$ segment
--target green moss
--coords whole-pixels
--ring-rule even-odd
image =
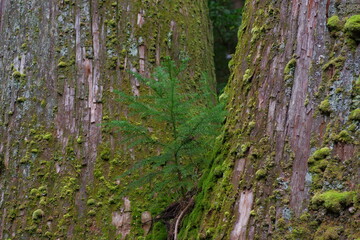
[[[39,153],[39,149],[33,148],[35,149],[31,149],[31,153],[36,153],[34,154]]]
[[[251,210],[250,212],[250,216],[256,216],[256,214],[255,210]]]
[[[115,204],[116,203],[116,199],[113,197],[111,197],[108,199],[108,203],[111,204]]]
[[[24,210],[27,206],[27,204],[26,203],[22,203],[18,208],[20,210]]]
[[[345,32],[352,38],[356,41],[360,41],[360,15],[352,15],[346,22],[344,28]]]
[[[311,163],[313,162],[309,161],[309,164],[313,166],[310,167],[310,172],[315,173],[322,173],[326,169],[329,164],[329,161],[324,159],[322,160],[321,160]]]
[[[285,230],[286,222],[284,218],[279,218],[276,223],[276,227],[281,231]]]
[[[40,202],[39,200],[39,204],[44,206],[47,205],[47,201],[45,197],[41,197]]]
[[[27,48],[27,43],[23,43],[21,46],[21,48],[22,50],[26,50]]]
[[[343,67],[344,63],[346,60],[346,58],[342,56],[338,56],[338,57],[332,59],[323,66],[322,69],[325,70],[329,69],[330,67],[334,67],[334,68],[339,70],[340,69]]]
[[[94,210],[89,210],[88,213],[89,216],[95,216],[96,215],[96,211]]]
[[[327,23],[327,27],[328,27],[330,31],[340,31],[342,29],[342,25],[340,20],[338,16],[335,15],[333,16],[329,18],[328,17]]]
[[[342,88],[336,88],[335,93],[338,94],[344,92],[344,89]]]
[[[61,60],[58,64],[58,68],[66,68],[68,65],[66,62],[62,61]]]
[[[108,161],[110,159],[110,155],[111,153],[109,148],[107,147],[105,147],[100,153],[100,158],[105,161]]]
[[[10,209],[9,213],[8,214],[8,218],[12,221],[16,218],[17,214],[17,210],[15,209]]]
[[[309,221],[310,217],[310,215],[307,211],[306,213],[303,213],[300,217],[299,219],[304,222],[305,222]]]
[[[213,172],[214,176],[218,178],[221,178],[223,175],[224,170],[223,166],[220,165],[216,167],[215,168]]]
[[[25,102],[26,100],[26,98],[24,97],[18,97],[16,101],[19,103]]]
[[[40,193],[38,189],[34,188],[35,189],[31,189],[30,194],[32,196],[36,196],[34,197],[39,196],[40,196]]]
[[[107,25],[110,27],[111,27],[115,28],[116,26],[116,21],[113,19],[106,21]]]
[[[247,69],[245,72],[245,74],[243,76],[243,82],[248,83],[250,82],[252,76],[251,69]]]
[[[96,202],[95,199],[88,199],[87,204],[89,206],[95,205]]]
[[[46,101],[44,100],[42,100],[40,104],[42,106],[40,107],[45,107],[46,105]]]
[[[330,114],[332,111],[330,103],[328,99],[326,99],[322,101],[319,106],[319,111],[320,109],[321,113],[326,114]]]
[[[319,149],[313,153],[313,155],[309,158],[308,163],[310,167],[309,166],[309,171],[312,173],[323,173],[328,166],[329,165],[329,161],[325,158],[331,154],[331,149],[327,147],[326,147]],[[316,187],[318,184],[320,179],[319,179],[316,174],[313,179],[313,187]]]
[[[32,215],[32,219],[35,220],[41,219],[44,215],[44,211],[40,209],[38,209],[34,211]]]
[[[309,236],[310,232],[307,228],[300,226],[295,228],[294,228],[292,232],[292,236],[296,238],[294,239],[305,239]]]
[[[241,145],[241,155],[244,155],[249,149],[251,145],[251,144],[252,143],[248,142]]]
[[[18,71],[14,71],[12,75],[13,77],[17,79],[21,78],[22,74]]]
[[[255,178],[258,180],[265,178],[267,174],[267,170],[265,169],[259,169],[255,174]]]
[[[339,227],[331,227],[327,229],[324,234],[323,238],[324,240],[328,240],[339,239],[340,238],[339,231]]]
[[[82,138],[81,137],[80,135],[76,140],[76,141],[78,144],[82,144],[83,142]]]
[[[284,74],[287,75],[294,71],[294,70],[296,66],[296,59],[294,58],[292,58],[287,64],[284,70]]]
[[[343,208],[347,207],[354,203],[354,198],[356,194],[355,192],[339,192],[335,190],[331,190],[323,193],[318,193],[313,196],[311,200],[311,202],[314,206],[316,210],[319,207],[323,207],[329,211],[332,212],[336,213],[340,212]]]
[[[109,58],[107,62],[107,64],[106,64],[108,69],[112,69],[112,70],[116,69],[118,60],[118,57],[116,56]],[[116,44],[115,42],[114,44]]]
[[[251,43],[253,43],[258,40],[258,39],[260,36],[260,34],[263,29],[264,28],[258,28],[260,27],[256,26],[252,28],[251,31],[252,36],[251,39]]]
[[[51,139],[52,138],[52,134],[51,133],[47,133],[43,135],[40,137],[44,140],[48,140],[47,141]]]
[[[360,95],[360,77],[354,81],[353,84],[352,92],[352,96],[355,98]]]
[[[348,143],[352,141],[352,137],[351,136],[347,130],[342,130],[339,134],[335,136],[333,140],[337,142],[339,142]]]
[[[315,234],[314,240],[334,240],[341,239],[339,238],[344,235],[342,235],[343,229],[343,227],[339,226],[334,226],[323,224],[318,228],[318,229]]]
[[[270,219],[273,221],[277,220],[276,219],[276,210],[275,206],[270,206],[269,211]]]
[[[360,121],[360,108],[358,108],[354,110],[350,113],[349,118],[350,120],[359,121]]]
[[[40,186],[38,189],[38,191],[42,194],[40,195],[46,196],[47,194],[47,187],[45,186]]]
[[[248,128],[251,130],[256,126],[256,122],[255,121],[251,121],[250,123],[249,121]]]
[[[320,160],[325,158],[330,155],[331,151],[331,149],[327,147],[325,147],[320,149],[319,149],[314,152],[312,156],[315,160]]]
[[[356,131],[357,125],[354,123],[352,123],[348,128],[349,131],[352,132]]]

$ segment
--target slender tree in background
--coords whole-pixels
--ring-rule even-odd
[[[230,73],[228,66],[230,60],[237,44],[237,35],[238,29],[241,23],[241,19],[242,7],[237,3],[242,1],[220,0],[222,1],[213,0],[209,0],[209,14],[212,24],[213,33],[214,37],[214,55],[215,69],[217,84],[217,91],[221,93],[223,89],[228,81]]]

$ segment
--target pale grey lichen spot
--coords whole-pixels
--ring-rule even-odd
[[[129,50],[129,54],[134,57],[138,55],[138,51],[137,44],[133,41],[132,40],[130,46]]]
[[[311,186],[312,182],[312,174],[309,172],[307,172],[305,178],[305,185],[307,186]]]
[[[287,220],[290,220],[291,218],[291,210],[288,208],[284,208],[282,212],[283,218]]]

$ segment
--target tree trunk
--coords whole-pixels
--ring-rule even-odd
[[[118,199],[122,183],[114,180],[128,165],[125,160],[133,153],[115,151],[118,141],[106,127],[101,128],[99,124],[123,115],[124,111],[114,99],[113,89],[131,90],[135,95],[141,94],[141,86],[128,71],[136,71],[146,76],[167,54],[176,60],[186,57],[191,59],[188,70],[188,85],[192,88],[203,71],[213,79],[212,44],[206,1],[176,1],[154,0],[150,1],[108,0],[60,0],[38,1],[0,0],[0,97],[2,104],[0,111],[0,239],[40,239],[47,237],[57,239],[113,239],[130,234],[131,218],[131,198]]]
[[[243,0],[232,0],[234,8],[236,9],[241,8],[244,6],[245,1]]]
[[[353,239],[359,238],[359,185],[360,181],[359,154],[359,91],[360,57],[359,28],[349,29],[350,17],[359,13],[359,4],[354,1],[288,1],[247,1],[239,34],[239,42],[236,53],[230,64],[232,74],[225,93],[221,98],[227,99],[229,112],[223,134],[219,139],[216,156],[212,168],[204,179],[202,191],[197,199],[195,209],[189,217],[181,234],[184,239],[196,239],[197,234],[202,239]]]

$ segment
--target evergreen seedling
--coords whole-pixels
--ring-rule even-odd
[[[128,106],[129,113],[126,118],[108,123],[119,130],[123,137],[126,144],[129,148],[141,147],[141,149],[153,149],[154,154],[136,161],[132,168],[120,177],[139,171],[141,176],[130,185],[129,189],[140,186],[157,178],[155,186],[155,191],[159,190],[164,187],[169,188],[183,196],[195,186],[207,161],[208,154],[211,150],[215,138],[218,134],[226,113],[222,104],[216,104],[216,96],[210,86],[209,81],[203,78],[199,84],[199,88],[191,92],[184,90],[181,84],[186,63],[177,66],[174,61],[168,60],[160,67],[156,68],[151,78],[146,78],[138,74],[134,74],[136,78],[148,88],[150,94],[143,94],[139,96],[133,96],[118,90],[119,101]]]

